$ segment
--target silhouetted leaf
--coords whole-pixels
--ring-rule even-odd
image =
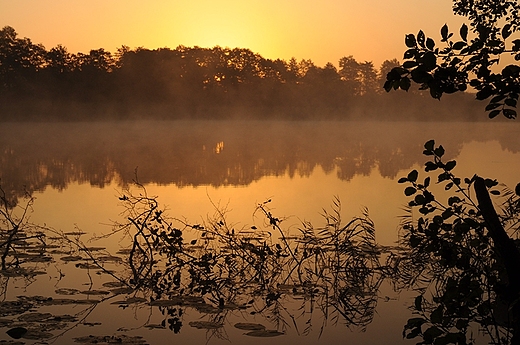
[[[468,26],[466,24],[462,24],[461,28],[460,29],[460,35],[462,39],[462,40],[467,41],[468,30]]]
[[[433,139],[428,141],[424,144],[424,148],[429,151],[433,151],[435,143],[435,142]]]
[[[502,110],[494,110],[490,112],[488,116],[490,117],[488,118],[492,118],[491,119],[499,115],[501,111]]]
[[[400,82],[399,87],[403,90],[408,91],[411,85],[411,82],[409,78],[407,77],[403,77]]]
[[[433,39],[429,38],[427,38],[426,43],[426,47],[431,50],[433,50],[435,46],[435,43]]]
[[[405,37],[405,42],[406,46],[410,48],[414,48],[416,45],[416,40],[414,35],[412,34],[407,34]]]
[[[420,295],[416,297],[414,302],[415,308],[418,311],[422,311],[422,303],[423,297],[424,296]]]
[[[426,172],[433,171],[437,169],[438,169],[437,163],[436,165],[434,162],[429,161],[425,163],[425,170]]]
[[[448,161],[445,165],[445,170],[450,171],[456,166],[456,161],[452,160],[450,161]]]
[[[441,29],[441,33],[442,41],[447,41],[448,37],[448,28],[447,24],[446,25],[445,23]]]
[[[418,177],[418,171],[414,169],[414,170],[411,171],[407,176],[408,181],[412,182],[416,182]]]
[[[516,118],[517,115],[516,110],[510,109],[503,109],[503,115],[510,119]]]
[[[413,187],[407,187],[404,192],[406,196],[410,196],[416,193],[416,189]]]
[[[436,66],[437,57],[436,56],[433,52],[426,52],[423,58],[423,63],[426,69],[429,71],[433,70]]]
[[[434,154],[439,157],[442,157],[444,155],[445,151],[442,145],[441,144],[438,148],[434,149]]]
[[[454,43],[453,48],[455,50],[459,50],[463,49],[466,45],[466,43],[462,41],[457,41],[459,42]]]
[[[423,31],[421,30],[420,30],[417,35],[417,42],[423,49],[425,46],[425,35]]]
[[[492,110],[502,105],[499,103],[491,103],[487,105],[485,109],[487,111]]]
[[[501,32],[503,39],[507,39],[511,34],[511,25],[509,22],[507,25],[506,23],[502,29],[502,32]]]

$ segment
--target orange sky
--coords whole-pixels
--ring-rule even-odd
[[[30,37],[34,43],[41,43],[48,49],[58,44],[64,45],[72,52],[87,52],[91,49],[103,48],[113,52],[122,45],[150,48],[168,47],[174,48],[179,45],[209,47],[215,46],[248,48],[267,58],[280,58],[288,60],[292,57],[310,59],[320,66],[330,61],[336,65],[341,57],[352,55],[359,61],[373,61],[377,68],[384,59],[401,58],[404,51],[404,35],[421,29],[438,41],[440,27],[447,22],[457,33],[462,18],[452,16],[451,1],[445,0],[287,0],[101,0],[78,1],[64,0],[0,0],[0,26],[13,26],[21,37]]]

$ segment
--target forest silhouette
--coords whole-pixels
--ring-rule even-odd
[[[400,64],[396,59],[384,61],[378,70],[370,61],[359,62],[352,56],[341,57],[338,70],[331,62],[320,68],[310,60],[297,61],[294,57],[288,61],[267,59],[249,49],[216,47],[208,48],[179,46],[175,49],[163,48],[152,50],[141,47],[133,49],[123,45],[114,54],[102,48],[92,50],[88,53],[70,53],[65,46],[59,45],[48,50],[43,45],[34,43],[28,38],[20,38],[14,28],[5,26],[0,32],[0,121],[32,120],[64,120],[68,121],[134,119],[209,119],[249,118],[262,119],[383,119],[443,120],[450,119],[467,120],[478,118],[473,94],[467,93],[453,95],[450,102],[435,102],[417,89],[395,95],[387,95],[382,88],[388,72]]]

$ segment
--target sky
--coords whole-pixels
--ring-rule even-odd
[[[61,43],[72,53],[82,52],[87,53],[92,49],[103,48],[114,53],[122,44],[132,48],[142,47],[150,49],[183,46],[247,48],[269,59],[310,59],[319,66],[323,66],[328,62],[338,65],[339,58],[351,55],[360,62],[372,61],[377,68],[384,60],[396,58],[401,60],[405,50],[404,39],[406,33],[416,33],[420,29],[438,42],[440,27],[446,23],[457,33],[463,18],[453,16],[450,0],[171,0],[10,0],[0,0],[0,27],[12,26],[20,37],[28,37],[35,43],[43,44],[47,50]]]

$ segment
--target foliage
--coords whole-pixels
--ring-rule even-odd
[[[137,196],[127,190],[120,198],[126,210],[128,223],[118,224],[114,231],[126,231],[132,238],[132,245],[129,249],[129,260],[132,276],[130,283],[150,293],[152,304],[167,306],[181,305],[184,299],[197,300],[198,309],[213,310],[216,315],[210,321],[221,324],[227,310],[244,309],[254,313],[269,314],[272,321],[277,319],[283,329],[287,324],[284,318],[299,319],[282,304],[298,296],[303,297],[301,310],[308,302],[323,313],[323,323],[330,317],[336,322],[342,320],[349,326],[365,327],[372,319],[377,300],[377,292],[384,276],[384,269],[379,260],[381,251],[375,244],[375,235],[373,225],[366,214],[343,225],[339,216],[340,204],[336,199],[332,213],[323,211],[327,226],[315,229],[311,224],[305,223],[298,236],[291,236],[280,227],[284,220],[274,216],[268,207],[270,200],[258,205],[255,213],[264,219],[261,225],[238,229],[226,221],[225,210],[217,209],[215,217],[209,218],[204,224],[190,224],[182,220],[169,218],[164,210],[159,209],[157,197],[148,196],[144,188]],[[307,319],[305,333],[312,327],[311,315],[303,314]],[[177,315],[176,307],[169,311]]]
[[[84,110],[88,119],[140,117],[144,114],[159,113],[162,118],[223,117],[232,117],[235,110],[251,109],[248,113],[257,112],[256,117],[281,116],[292,118],[306,118],[321,110],[320,116],[344,116],[345,110],[368,97],[375,97],[381,90],[383,70],[379,70],[370,62],[357,62],[352,56],[341,58],[339,71],[331,62],[322,67],[309,60],[295,60],[268,59],[248,49],[215,47],[209,48],[179,46],[174,49],[162,48],[153,50],[142,48],[131,49],[123,45],[114,54],[101,48],[91,50],[87,53],[71,53],[66,47],[59,45],[48,50],[26,38],[20,38],[12,27],[6,26],[0,30],[0,109],[3,119],[16,119],[13,113],[26,118],[34,113],[64,117],[68,120],[82,119],[80,110]],[[387,68],[392,62],[387,61],[381,66]]]
[[[406,50],[402,66],[394,68],[387,76],[387,80],[384,86],[387,91],[399,89],[408,90],[413,82],[420,84],[423,90],[429,89],[431,97],[440,99],[443,94],[464,91],[470,86],[477,91],[476,96],[478,100],[490,99],[486,109],[492,119],[501,113],[507,118],[512,119],[517,117],[516,109],[520,91],[520,68],[517,63],[499,67],[500,62],[508,59],[507,55],[513,56],[516,61],[520,61],[520,40],[516,34],[520,27],[520,2],[505,0],[483,1],[454,0],[453,13],[466,17],[470,20],[470,25],[463,24],[459,31],[460,40],[453,40],[454,33],[450,31],[446,24],[440,29],[442,47],[438,47],[433,39],[420,30],[417,35],[407,34],[405,38]]]
[[[409,202],[409,212],[402,224],[402,244],[410,249],[397,265],[396,280],[400,287],[413,288],[420,292],[415,301],[413,309],[419,315],[408,320],[403,333],[406,338],[422,337],[420,344],[472,344],[469,332],[472,324],[478,324],[491,339],[493,344],[508,344],[514,331],[515,317],[507,312],[517,304],[518,291],[511,291],[503,259],[498,253],[494,240],[470,189],[478,177],[462,179],[454,175],[455,161],[444,162],[442,158],[445,152],[442,146],[436,147],[432,139],[425,144],[424,154],[432,159],[425,164],[426,173],[438,172],[436,186],[432,185],[430,176],[420,180],[418,170],[413,170],[398,183],[408,183],[403,193],[414,198]],[[503,226],[510,234],[517,234],[520,217],[520,200],[507,188],[502,195],[503,212],[500,219]],[[445,200],[439,200],[432,190],[442,186],[445,191],[455,191]],[[496,180],[484,179],[488,189],[497,186]],[[421,216],[415,221],[413,214],[415,209]],[[499,195],[500,191],[492,189],[490,194]]]

